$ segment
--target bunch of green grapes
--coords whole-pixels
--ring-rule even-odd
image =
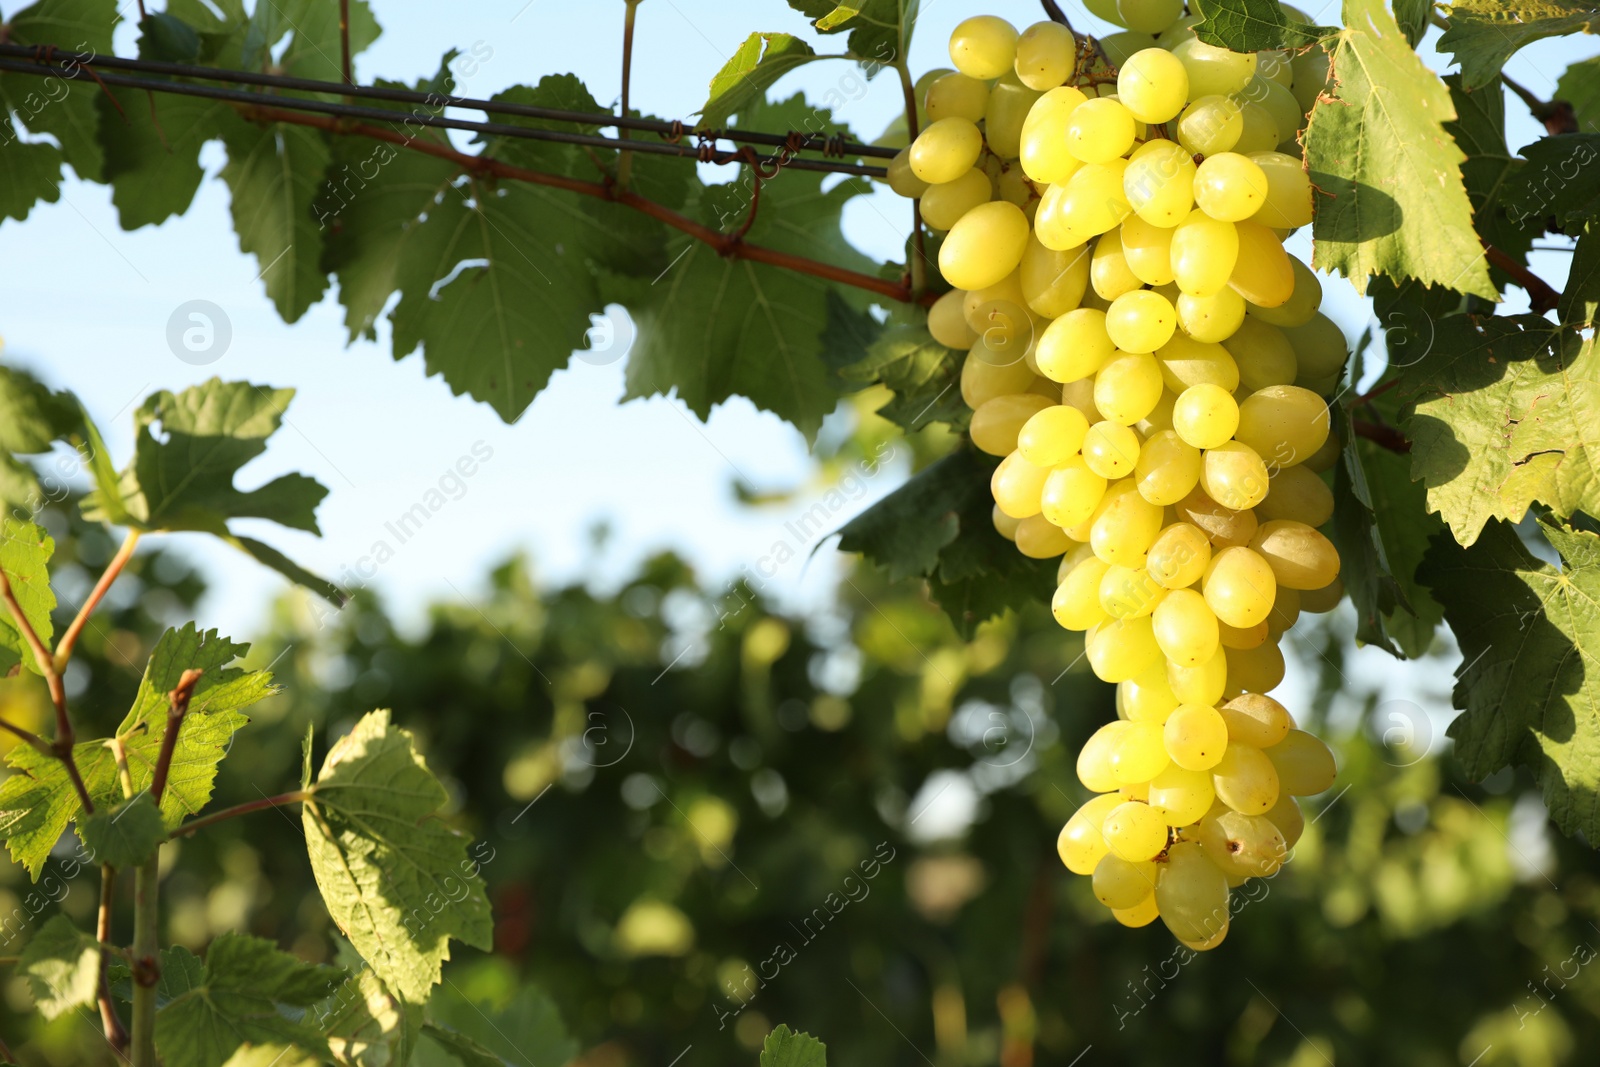
[[[1325,791],[1336,776],[1333,754],[1269,694],[1285,676],[1279,640],[1303,612],[1329,612],[1343,597],[1338,552],[1322,532],[1334,503],[1325,475],[1339,455],[1327,404],[1349,355],[1342,332],[1319,312],[1321,284],[1281,243],[1312,216],[1311,189],[1296,138],[1327,69],[1309,56],[1234,53],[1197,40],[1178,0],[1100,0],[1090,8],[1130,27],[1100,43],[1114,71],[1059,24],[1043,21],[1021,32],[992,15],[964,20],[950,39],[954,69],[921,80],[928,124],[889,167],[888,184],[919,202],[924,223],[943,234],[937,264],[952,289],[929,308],[929,329],[940,343],[967,351],[960,382],[976,447],[1003,458],[992,477],[995,527],[1030,558],[1062,558],[1052,610],[1063,628],[1084,632],[1087,661],[1099,677],[1117,685],[1118,718],[1093,734],[1078,759],[1078,777],[1096,795],[1066,823],[1057,846],[1068,869],[1092,877],[1094,892],[1122,924],[1141,927],[1159,916],[1179,940],[1196,949],[1218,945],[1228,931],[1230,888],[1277,871],[1304,826],[1295,798]]]

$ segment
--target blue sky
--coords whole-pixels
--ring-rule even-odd
[[[387,335],[346,348],[338,304],[329,296],[292,327],[282,324],[261,291],[256,261],[238,252],[224,185],[208,179],[189,213],[158,228],[120,231],[105,188],[67,179],[59,203],[38,207],[25,222],[0,224],[0,328],[9,356],[86,399],[120,461],[131,447],[130,412],[149,390],[181,388],[215,374],[300,390],[272,450],[247,472],[250,484],[289,469],[310,472],[333,490],[321,511],[323,539],[271,530],[267,539],[334,578],[365,556],[387,522],[412,507],[464,455],[493,451],[436,519],[403,546],[372,580],[402,616],[412,618],[429,597],[471,596],[489,563],[526,548],[549,578],[616,578],[654,549],[676,547],[719,583],[766,554],[815,495],[778,509],[743,509],[732,498],[734,467],[765,489],[806,485],[814,472],[800,434],[740,399],[725,404],[703,426],[677,402],[660,398],[619,405],[622,366],[572,362],[514,427],[425,374],[420,357],[391,362]],[[622,0],[482,0],[444,5],[407,0],[374,0],[384,36],[356,61],[358,79],[417,77],[435,70],[446,48],[493,50],[458,91],[480,97],[552,72],[572,71],[606,104],[619,96]],[[701,105],[709,78],[751,30],[809,32],[805,21],[777,0],[643,0],[638,19],[633,101],[656,114],[687,117]],[[186,537],[216,583],[201,618],[247,638],[283,583],[225,548]],[[891,77],[865,83],[851,65],[816,64],[782,80],[777,93],[837,91],[845,100],[835,117],[870,140],[898,113],[901,96]],[[223,307],[234,331],[227,354],[211,366],[195,367],[176,359],[166,344],[167,322],[175,307],[198,298]],[[1041,17],[1039,6],[1019,0],[925,2],[913,51],[914,70],[946,65],[945,42],[956,21],[984,10],[1024,25]],[[908,207],[885,191],[853,200],[846,211],[846,233],[863,251],[897,258],[908,222]],[[1566,63],[1596,51],[1583,41],[1540,43],[1514,59],[1507,72],[1546,98]],[[806,568],[798,558],[775,577],[770,588],[796,603],[821,604],[831,590],[839,559],[827,548]],[[1325,279],[1326,310],[1354,337],[1371,313],[1344,281]],[[839,523],[893,486],[904,470],[891,464],[837,515]],[[1543,132],[1512,99],[1511,142],[1515,148]],[[591,561],[587,529],[604,518],[615,532],[601,559]],[[1543,254],[1535,268],[1558,289],[1565,279],[1567,256]],[[1303,5],[1314,20],[1338,21],[1334,3]],[[1081,29],[1102,27],[1075,2],[1067,5]],[[132,55],[134,29],[126,24],[118,34],[118,52]],[[1290,249],[1309,260],[1309,233],[1291,238]],[[223,155],[213,144],[203,158],[213,176]],[[1436,673],[1400,684],[1438,688]],[[1425,45],[1429,63],[1446,64]]]

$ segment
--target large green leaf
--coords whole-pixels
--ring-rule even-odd
[[[316,1006],[315,1013],[319,1027],[326,1036],[329,1050],[335,1062],[343,1067],[386,1067],[408,1064],[418,1043],[422,1024],[422,1008],[405,1003],[394,996],[370,967],[362,966],[358,973],[346,979],[326,1001]]]
[[[708,98],[699,113],[701,127],[719,128],[725,125],[732,114],[743,110],[752,102],[763,97],[766,91],[785,74],[820,58],[805,41],[785,33],[751,33],[711,80]]]
[[[347,36],[352,57],[364,52],[382,33],[366,0],[353,0],[346,5],[329,3],[324,0],[272,0],[294,31],[279,63],[286,75],[308,79],[339,82],[343,78],[341,53],[343,46],[340,27],[341,10],[348,13]]]
[[[54,549],[54,541],[42,527],[8,516],[0,517],[0,570],[4,571],[24,617],[47,649],[51,647],[53,626],[50,615],[57,603],[50,585],[48,563]],[[37,673],[41,671],[32,650],[10,611],[0,604],[0,676],[4,676],[20,664]]]
[[[822,336],[822,358],[833,367],[840,391],[882,384],[894,394],[876,413],[913,432],[935,421],[964,427],[969,414],[958,387],[964,353],[938,344],[927,330],[925,313],[919,308],[896,308],[887,323],[881,326],[868,312],[856,310],[834,292],[828,292],[828,322]]]
[[[55,203],[59,198],[62,156],[59,149],[47,143],[19,141],[14,127],[9,117],[0,112],[0,218],[25,220],[37,202]]]
[[[112,202],[116,206],[121,226],[128,230],[164,222],[168,218],[187,211],[205,173],[198,160],[202,146],[231,132],[237,142],[254,134],[233,108],[224,102],[166,93],[148,93],[127,89],[112,89],[121,110],[113,106],[111,99],[102,95],[98,100],[101,116],[101,137],[105,150],[105,178],[112,186]]]
[[[1600,55],[1571,64],[1562,75],[1553,98],[1567,101],[1574,108],[1574,116],[1581,132],[1600,133]]]
[[[793,1031],[785,1024],[780,1024],[767,1035],[764,1041],[760,1058],[760,1067],[826,1067],[826,1045],[809,1034]]]
[[[456,989],[443,990],[430,1005],[431,1022],[424,1029],[426,1037],[415,1067],[444,1067],[448,1064],[459,1064],[463,1067],[563,1067],[577,1055],[578,1043],[569,1037],[555,1005],[543,991],[531,985],[522,985],[504,1005],[473,1002]]]
[[[490,910],[476,862],[468,857],[467,841],[436,818],[448,795],[417,752],[409,731],[390,725],[388,711],[373,711],[331,748],[303,809],[303,823],[313,871],[332,919],[392,992],[411,1004],[424,1003],[439,980],[451,937],[487,950],[491,945]]]
[[[1547,524],[1540,527],[1563,561],[1559,569],[1539,561],[1526,549],[1511,526],[1496,522],[1473,547],[1461,549],[1445,537],[1437,538],[1419,575],[1443,605],[1466,662],[1458,672],[1453,699],[1463,713],[1448,728],[1465,771],[1477,780],[1513,763],[1533,768],[1551,815],[1565,833],[1582,832],[1590,841],[1600,839],[1600,536]]]
[[[869,77],[883,66],[908,56],[912,33],[920,10],[920,0],[854,0],[844,3],[833,0],[789,0],[789,6],[812,20],[814,28],[825,34],[848,32],[848,46],[852,55],[860,59]]]
[[[157,996],[163,1002],[156,1015],[156,1044],[165,1067],[224,1067],[245,1043],[280,1042],[314,1051],[323,1041],[309,1019],[285,1009],[305,1008],[324,998],[344,976],[342,969],[305,962],[284,952],[266,939],[226,932],[210,943],[203,962],[181,946],[161,952],[161,980]]]
[[[47,1019],[53,1019],[94,1002],[97,994],[101,952],[94,937],[80,930],[67,916],[57,914],[42,925],[25,947],[18,962],[17,974],[29,980],[37,1009]]]
[[[1465,84],[1470,89],[1478,88],[1498,76],[1508,59],[1521,48],[1537,40],[1580,32],[1593,32],[1600,23],[1600,14],[1589,0],[1455,0],[1450,4],[1448,27],[1438,43],[1439,51],[1452,53],[1460,67]]]
[[[1439,512],[1459,542],[1470,546],[1490,518],[1520,519],[1536,499],[1564,518],[1580,510],[1600,515],[1600,363],[1593,342],[1534,315],[1507,317],[1452,316],[1433,323],[1434,341],[1426,357],[1408,371],[1407,385],[1415,391],[1406,429],[1412,443],[1412,476],[1426,482],[1428,509]]]
[[[242,252],[255,255],[259,269],[258,277],[285,322],[295,322],[327,289],[327,277],[321,267],[322,229],[312,210],[331,158],[326,137],[320,130],[286,123],[251,124],[227,124],[222,132],[229,158],[220,175],[230,188],[232,216]]]
[[[70,393],[53,391],[25,371],[0,365],[0,452],[34,454],[49,451],[56,441],[65,439],[81,427],[81,416],[76,400]]]
[[[1529,227],[1516,223],[1504,209],[1504,200],[1523,164],[1508,148],[1505,133],[1505,89],[1499,80],[1472,93],[1464,90],[1457,75],[1445,78],[1458,118],[1444,127],[1468,158],[1461,165],[1462,178],[1473,208],[1474,221],[1480,238],[1519,261],[1524,261],[1535,236]],[[1513,280],[1491,265],[1491,278],[1501,286]]]
[[[167,837],[167,829],[160,811],[149,793],[143,792],[119,805],[101,807],[79,823],[80,835],[95,862],[122,869],[130,869],[145,862]]]
[[[1600,142],[1600,134],[1574,134],[1541,138],[1524,147],[1520,152],[1527,164],[1508,179],[1502,200],[1513,224],[1543,231],[1552,219],[1556,225],[1575,232],[1585,223],[1600,217]]]
[[[1345,23],[1332,53],[1335,94],[1317,101],[1304,136],[1307,165],[1317,190],[1313,266],[1345,274],[1361,293],[1375,273],[1497,298],[1473,227],[1472,206],[1460,172],[1465,156],[1443,127],[1457,117],[1447,88],[1406,43],[1394,19],[1381,0],[1345,0]]]
[[[1305,47],[1338,32],[1337,28],[1314,26],[1289,19],[1275,0],[1194,0],[1190,10],[1201,18],[1192,31],[1205,43],[1239,52],[1252,52],[1270,49]]]
[[[1557,309],[1560,320],[1565,324],[1581,327],[1592,325],[1600,316],[1600,230],[1590,226],[1578,237],[1568,275]]]
[[[82,179],[101,181],[105,157],[98,137],[99,115],[95,97],[102,91],[93,78],[82,74],[70,80],[56,76],[45,78],[10,77],[0,80],[0,92],[31,132],[47,134],[57,139],[64,157]],[[10,18],[8,43],[31,46],[54,45],[65,57],[85,60],[112,53],[112,30],[121,19],[117,0],[41,0]]]

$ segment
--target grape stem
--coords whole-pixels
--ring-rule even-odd
[[[1401,433],[1392,427],[1378,423],[1352,419],[1352,429],[1356,436],[1365,438],[1392,452],[1408,454],[1411,450],[1411,442]]]
[[[628,115],[631,84],[631,67],[637,6],[640,0],[626,0],[623,35],[620,112],[625,119]],[[625,188],[628,184],[631,174],[632,153],[626,149],[621,149],[618,154],[616,177],[617,183]],[[617,135],[620,140],[627,140],[630,132],[626,126],[617,126]]]
[[[1041,0],[1041,4],[1048,18],[1052,21],[1067,27],[1081,47],[1086,44],[1108,70],[1115,70],[1099,40],[1091,35],[1081,34],[1073,27],[1065,13],[1056,0]]]
[[[909,283],[912,294],[920,295],[926,287],[925,251],[922,218],[920,211],[920,199],[913,198],[912,203],[913,227],[912,232],[912,249],[908,257]],[[901,83],[909,143],[915,140],[919,133],[919,127],[914,86],[902,48],[894,63]]]
[[[875,293],[900,302],[930,304],[937,298],[932,294],[914,293],[910,286],[740,240],[703,225],[679,213],[613,183],[590,182],[511,165],[495,159],[463,153],[445,145],[363,123],[355,123],[330,115],[311,114],[267,107],[240,106],[246,118],[311,127],[338,134],[354,134],[386,142],[450,161],[474,176],[507,179],[548,186],[617,203],[650,216],[714,248],[719,255],[769,264]]]
[[[1561,294],[1526,266],[1492,244],[1484,243],[1484,249],[1489,262],[1509,275],[1528,292],[1530,299],[1530,309],[1538,314],[1543,314],[1557,307]]]
[[[48,750],[63,763],[85,813],[91,813],[95,810],[76,762],[73,748],[75,736],[68,710],[63,679],[54,664],[54,658],[37,633],[16,598],[8,575],[0,569],[0,596],[34,657],[38,669],[45,679],[56,711],[56,735]]]

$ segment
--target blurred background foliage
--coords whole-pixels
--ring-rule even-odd
[[[1591,1062],[1600,1042],[1600,886],[1591,849],[1549,833],[1531,781],[1505,773],[1477,786],[1460,779],[1446,753],[1384,742],[1369,724],[1384,681],[1343,678],[1349,619],[1306,616],[1296,648],[1323,672],[1317,703],[1301,719],[1337,746],[1341,790],[1311,801],[1295,861],[1274,879],[1245,888],[1244,914],[1220,949],[1192,959],[1162,928],[1120,929],[1055,858],[1055,833],[1086,795],[1073,772],[1077,746],[1114,711],[1110,697],[1042,607],[986,626],[965,643],[913,584],[890,585],[867,567],[847,572],[836,607],[805,619],[773,613],[751,586],[707,587],[675,556],[660,555],[619,588],[545,587],[526,558],[494,566],[472,602],[435,603],[415,636],[399,631],[379,598],[364,590],[341,612],[294,593],[278,602],[250,654],[251,666],[271,666],[284,691],[255,709],[219,777],[213,809],[294,788],[307,723],[321,752],[369,708],[392,707],[453,794],[452,820],[493,849],[484,869],[497,919],[494,954],[457,948],[435,1011],[452,1018],[499,1009],[500,1052],[527,1067],[661,1065],[751,1064],[764,1034],[779,1021],[822,1037],[835,1064],[1003,1065],[1120,1063],[1522,1065]],[[338,960],[339,946],[314,888],[294,808],[239,817],[166,851],[167,939],[198,949],[223,930],[255,932],[309,959]],[[204,584],[178,552],[158,541],[144,548],[89,631],[67,679],[85,732],[109,729],[123,714],[160,628],[189,619]],[[110,1062],[93,1017],[37,1022],[25,982],[0,978],[0,1030],[29,1066]],[[50,889],[9,864],[0,869],[0,955],[11,955],[57,907],[87,923],[96,901],[93,871]],[[108,534],[55,507],[43,516],[58,541],[54,579],[65,603],[77,603],[115,547]],[[40,682],[28,677],[0,682],[5,715],[37,724],[48,709]],[[856,436],[829,462],[848,463],[874,443]]]

